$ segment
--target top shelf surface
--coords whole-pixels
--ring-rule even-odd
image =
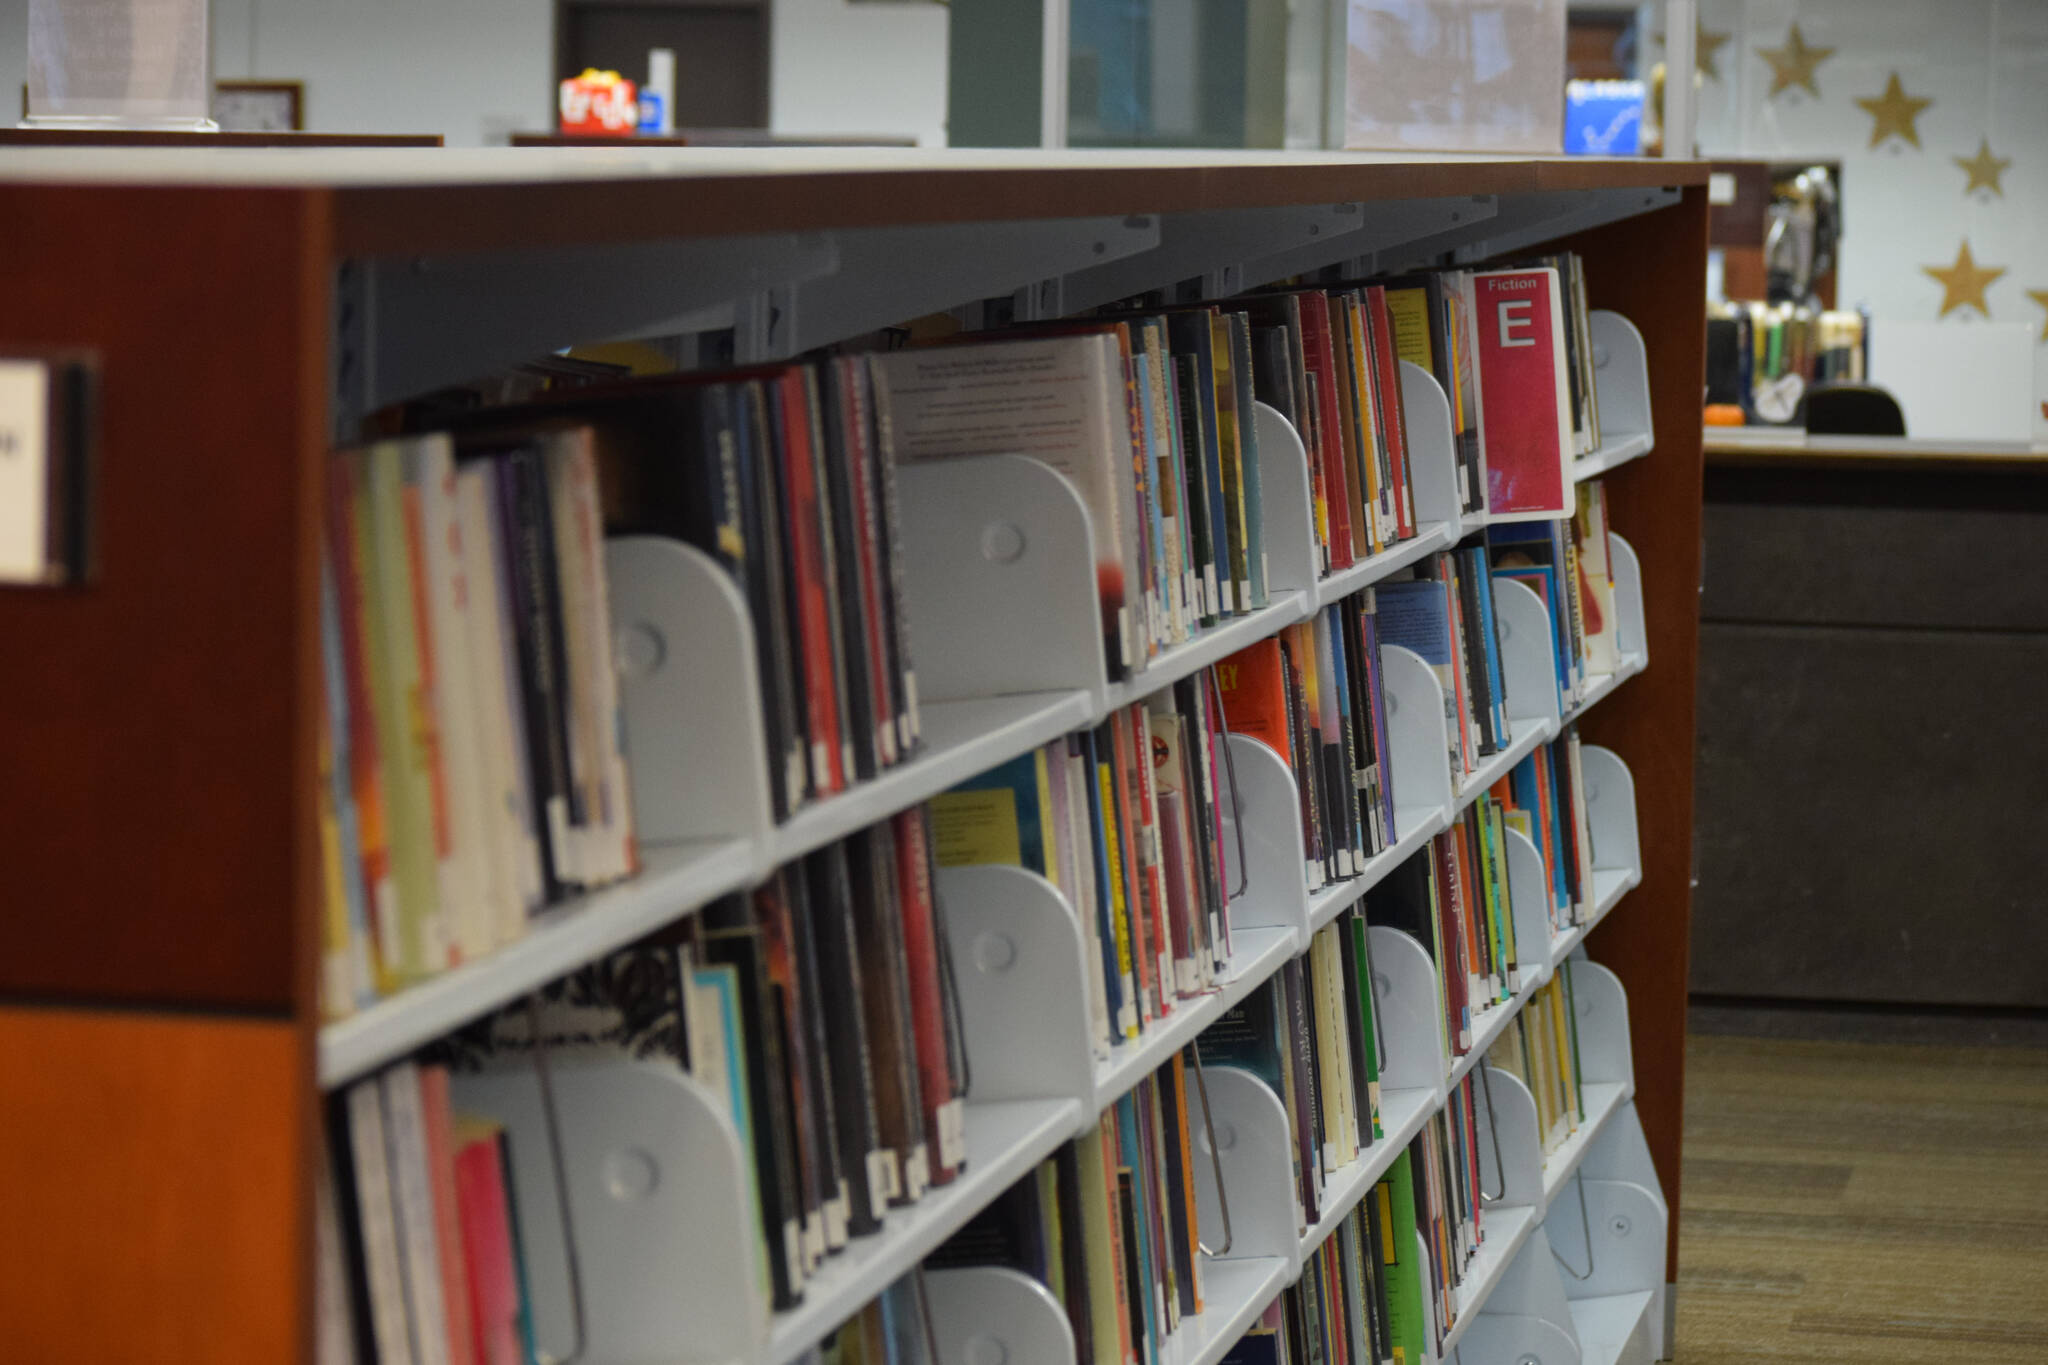
[[[333,251],[343,255],[426,249],[468,250],[871,226],[1163,213],[1478,195],[1529,195],[1704,184],[1705,163],[1622,158],[1516,158],[1382,153],[790,147],[776,148],[670,148],[627,145],[599,148],[0,148],[0,186],[55,185],[119,189],[326,191],[333,196]]]

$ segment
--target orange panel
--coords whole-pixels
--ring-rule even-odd
[[[0,1311],[10,1358],[22,1361],[281,1365],[310,1355],[310,1098],[310,1041],[290,1022],[0,1007]]]

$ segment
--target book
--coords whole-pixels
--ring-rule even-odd
[[[1479,390],[1486,430],[1487,509],[1490,521],[1547,520],[1571,515],[1573,440],[1561,285],[1556,270],[1541,268],[1474,272],[1471,278],[1475,315]]]

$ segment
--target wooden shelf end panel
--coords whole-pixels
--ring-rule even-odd
[[[312,1072],[304,1032],[282,1021],[0,1007],[0,1225],[0,1321],[7,1324],[10,1350],[23,1360],[266,1365],[310,1358]]]

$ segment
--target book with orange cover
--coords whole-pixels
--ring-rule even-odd
[[[1269,637],[1227,658],[1216,665],[1225,718],[1231,732],[1264,742],[1286,762],[1292,763],[1292,746],[1287,694],[1278,637]]]

